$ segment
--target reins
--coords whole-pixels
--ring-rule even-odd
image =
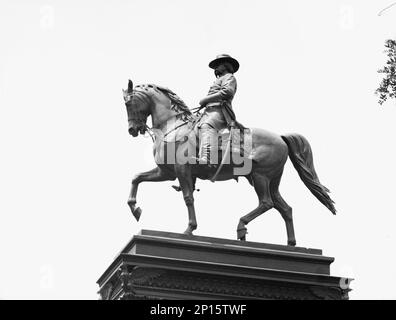
[[[191,131],[192,130],[193,130],[195,124],[199,122],[199,121],[202,117],[203,113],[201,113],[198,118],[196,118],[192,121],[187,120],[183,120],[183,123],[182,123],[166,132],[163,137],[165,139],[169,134],[186,125],[190,123],[193,124]],[[155,142],[153,130],[146,124],[145,125],[145,129],[146,127],[147,131],[152,139],[153,143]],[[206,106],[200,106],[190,110],[196,115],[198,114],[200,110],[204,108]],[[181,115],[184,113],[180,113],[175,116]]]

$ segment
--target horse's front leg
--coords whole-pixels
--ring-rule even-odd
[[[132,184],[130,194],[128,200],[128,204],[133,214],[137,221],[139,221],[141,214],[142,210],[138,207],[136,207],[136,198],[138,187],[141,182],[156,182],[161,181],[174,180],[175,178],[170,175],[162,170],[158,167],[151,170],[137,174],[132,180]]]
[[[184,233],[188,235],[192,235],[193,231],[197,228],[197,224],[195,211],[194,204],[194,200],[193,196],[194,186],[193,180],[191,172],[191,168],[189,164],[184,165],[176,165],[175,167],[176,175],[179,181],[184,200],[188,210],[188,214],[189,220],[188,226]]]

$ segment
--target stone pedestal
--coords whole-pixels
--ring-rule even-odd
[[[99,292],[102,299],[293,299],[348,299],[348,279],[330,276],[330,265],[335,258],[323,256],[321,250],[251,242],[246,242],[199,236],[188,236],[176,233],[142,230],[139,234],[134,236],[97,282],[100,288]]]

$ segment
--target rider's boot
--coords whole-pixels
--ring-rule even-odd
[[[210,158],[212,142],[215,137],[216,137],[216,133],[217,131],[213,128],[209,126],[203,125],[200,129],[200,142],[199,157],[195,159],[197,160],[199,164],[203,164],[207,165],[211,168],[215,168],[216,164],[212,163]]]

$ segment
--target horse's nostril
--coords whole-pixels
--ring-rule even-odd
[[[135,137],[139,134],[138,133],[132,126],[131,128],[128,129],[130,130],[128,130],[130,134],[134,137]]]

